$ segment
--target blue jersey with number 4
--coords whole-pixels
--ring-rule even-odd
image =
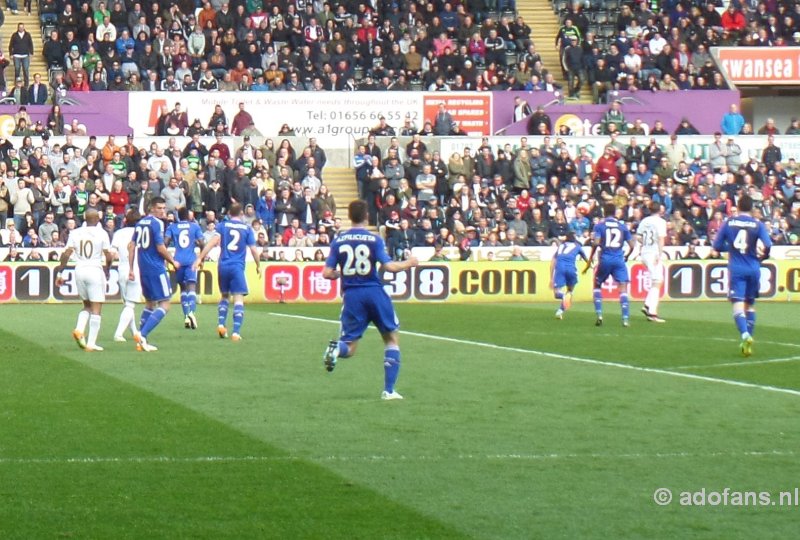
[[[612,217],[603,220],[594,228],[593,237],[599,241],[599,245],[601,249],[600,262],[606,261],[611,262],[624,261],[624,246],[631,238],[631,234],[626,225]]]
[[[749,215],[742,215],[737,217],[732,217],[725,222],[718,232],[713,245],[714,249],[719,252],[729,251],[729,269],[732,274],[743,274],[760,272],[760,259],[757,246],[760,239],[767,251],[772,244],[766,227],[763,223]]]
[[[140,220],[137,224],[135,228],[132,240],[138,249],[137,256],[141,276],[165,272],[164,259],[159,253],[157,247],[164,244],[164,225],[162,221],[154,216],[148,215]]]
[[[182,266],[191,265],[195,259],[195,248],[198,240],[202,240],[203,236],[203,232],[197,223],[186,221],[180,221],[169,226],[166,233],[166,237],[170,239],[171,243],[175,249],[174,259],[179,262]]]
[[[248,224],[238,220],[231,220],[222,222],[218,225],[216,230],[220,237],[220,245],[221,251],[219,259],[219,263],[220,267],[226,266],[239,267],[244,269],[246,260],[246,254],[248,246],[254,246],[256,242],[253,230]]]
[[[332,245],[325,265],[330,268],[340,268],[343,291],[355,287],[384,286],[377,272],[378,263],[383,264],[391,261],[382,238],[366,229],[353,228],[337,237]]]

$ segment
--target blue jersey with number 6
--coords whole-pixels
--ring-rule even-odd
[[[325,265],[330,268],[340,268],[343,291],[355,287],[382,287],[383,285],[377,271],[378,263],[384,264],[392,260],[386,252],[385,243],[381,237],[365,229],[353,228],[337,237],[332,245]]]
[[[182,265],[191,265],[195,259],[195,249],[198,240],[202,240],[203,236],[203,232],[198,224],[190,221],[180,221],[169,226],[166,233],[166,237],[170,239],[171,243],[175,249],[174,259]]]

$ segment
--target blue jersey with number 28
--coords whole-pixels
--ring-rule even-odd
[[[340,235],[332,244],[326,263],[327,268],[340,268],[343,291],[353,287],[384,286],[377,272],[378,263],[385,264],[391,260],[387,253],[384,241],[377,235],[364,229],[354,228]]]

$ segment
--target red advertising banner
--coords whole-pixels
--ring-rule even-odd
[[[488,93],[462,92],[439,92],[437,93],[425,93],[423,100],[423,119],[434,122],[437,114],[439,105],[443,103],[447,111],[458,124],[463,131],[470,135],[491,135],[492,96]]]
[[[721,47],[716,50],[720,65],[727,74],[729,80],[738,85],[757,85],[762,84],[785,85],[800,85],[800,49],[793,47]]]

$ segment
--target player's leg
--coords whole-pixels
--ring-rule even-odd
[[[72,335],[78,345],[82,349],[86,349],[86,343],[85,332],[90,316],[90,303],[88,299],[83,300],[83,308],[79,312],[75,328],[72,333]]]
[[[238,341],[242,339],[240,333],[244,318],[244,298],[249,292],[245,274],[243,269],[238,268],[233,270],[233,274],[231,280],[231,294],[234,302],[233,311],[233,332],[231,337],[232,341]]]
[[[562,271],[556,270],[553,276],[553,284],[554,296],[556,300],[559,300],[559,307],[555,314],[555,319],[562,319],[564,313],[568,307],[565,302],[565,292],[566,282],[565,277]]]
[[[398,332],[399,328],[399,323],[390,298],[382,289],[372,297],[371,318],[381,334],[384,342],[384,389],[381,395],[381,399],[388,400],[403,399],[402,395],[396,392],[395,386],[399,373],[401,361]]]
[[[149,344],[147,340],[149,335],[165,317],[170,307],[170,298],[172,291],[168,274],[164,272],[147,280],[142,276],[143,287],[146,281],[150,282],[146,290],[149,289],[152,296],[148,298],[148,303],[153,309],[151,314],[145,323],[141,328],[141,340],[139,349],[148,352],[153,352],[158,349]]]
[[[615,267],[612,274],[613,279],[617,282],[620,289],[619,301],[621,309],[622,321],[623,326],[629,326],[630,307],[629,300],[629,276],[626,264],[624,262],[620,261]]]
[[[602,286],[610,274],[610,272],[602,262],[598,266],[594,279],[593,300],[596,316],[596,326],[601,326],[603,323],[602,298]]]
[[[221,293],[221,297],[218,306],[218,334],[220,338],[227,338],[228,336],[226,325],[229,308],[229,300],[231,288],[231,273],[226,267],[218,266],[218,284]]]
[[[395,386],[399,373],[401,361],[401,357],[397,331],[390,332],[382,333],[382,337],[384,342],[384,368],[385,372],[384,389],[381,395],[381,399],[386,400],[399,400],[404,398],[396,391]]]
[[[660,290],[663,280],[664,268],[662,264],[656,262],[655,258],[648,257],[644,262],[650,277],[650,287],[647,292],[645,298],[643,312],[649,321],[654,322],[666,322],[658,316],[658,308],[660,300]]]
[[[141,298],[141,288],[137,281],[128,281],[126,277],[121,277],[120,282],[120,289],[123,302],[123,307],[117,328],[114,335],[114,340],[120,342],[125,342],[124,336],[125,330],[129,328],[135,341],[138,341],[139,335],[135,320],[135,305]]]
[[[240,333],[244,318],[244,294],[233,294],[232,297],[234,303],[233,310],[233,332],[231,336],[232,341],[240,341],[241,337]]]
[[[101,311],[105,298],[106,281],[102,270],[98,268],[92,270],[87,273],[88,277],[87,289],[88,293],[90,317],[89,318],[89,330],[86,345],[86,350],[91,352],[96,351],[101,351],[104,349],[96,344],[101,325]]]
[[[91,352],[104,350],[97,344],[97,338],[98,338],[101,325],[101,314],[102,302],[92,302],[90,307],[89,330],[87,339],[86,350]]]
[[[331,340],[323,356],[323,362],[327,371],[333,372],[339,358],[348,358],[354,356],[357,349],[359,339],[362,337],[369,323],[369,319],[365,307],[362,302],[363,294],[361,290],[348,290],[343,297],[343,303],[340,318],[340,336],[338,340]]]
[[[191,329],[197,329],[196,309],[197,303],[196,284],[196,280],[192,282],[186,282],[188,309],[189,311],[187,316],[189,320]]]

